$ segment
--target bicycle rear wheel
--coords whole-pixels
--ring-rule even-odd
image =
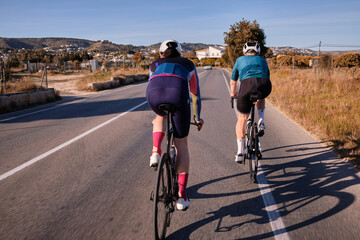
[[[164,153],[159,164],[158,168],[158,172],[155,190],[154,204],[154,232],[156,240],[165,238],[167,226],[168,226],[171,211],[170,206],[172,200],[171,197],[171,180],[169,162],[168,160],[169,156],[167,153]]]
[[[258,137],[256,134],[256,130],[254,126],[252,126],[250,132],[250,148],[249,153],[250,151],[249,162],[249,168],[250,178],[251,182],[255,183],[256,181],[258,166],[258,150],[259,152],[258,145]]]

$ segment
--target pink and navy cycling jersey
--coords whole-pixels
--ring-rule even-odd
[[[149,72],[149,77],[150,75],[149,81],[155,78],[160,77],[175,77],[180,78],[187,82],[189,86],[192,98],[195,118],[198,121],[200,121],[201,103],[199,84],[199,80],[196,69],[195,65],[190,60],[180,57],[175,58],[161,58],[155,61],[150,65]]]

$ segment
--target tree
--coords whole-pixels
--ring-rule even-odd
[[[133,60],[138,63],[142,61],[143,59],[144,61],[144,58],[140,52],[136,52],[135,51]]]
[[[229,32],[224,32],[225,37],[224,40],[225,44],[227,44],[227,52],[230,62],[235,63],[237,58],[243,55],[242,49],[245,43],[249,41],[254,41],[258,42],[261,48],[261,52],[260,55],[265,56],[268,49],[265,45],[265,41],[266,37],[263,28],[262,30],[256,20],[252,22],[242,19],[243,20],[230,26]]]
[[[183,53],[183,57],[188,58],[196,58],[196,54],[195,50],[190,50],[190,51]]]

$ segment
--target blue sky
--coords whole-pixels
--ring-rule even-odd
[[[322,50],[333,50],[360,49],[360,0],[354,0],[304,0],[298,1],[284,0],[221,0],[217,1],[205,0],[183,0],[179,1],[171,0],[144,1],[136,0],[125,1],[121,0],[59,0],[55,1],[51,0],[42,1],[38,0],[0,0],[0,37],[67,37],[94,40],[107,40],[119,44],[148,45],[160,42],[166,39],[175,39],[181,42],[216,44],[224,45],[224,32],[228,32],[231,25],[244,19],[252,21],[256,20],[267,36],[266,41],[266,46],[290,46],[302,48],[313,47],[312,49],[322,41]],[[325,46],[341,46],[332,48]]]

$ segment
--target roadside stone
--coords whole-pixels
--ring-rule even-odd
[[[21,109],[25,108],[30,106],[43,104],[54,101],[56,100],[56,96],[55,92],[53,88],[31,92],[26,92],[0,95],[0,113],[3,113]]]

